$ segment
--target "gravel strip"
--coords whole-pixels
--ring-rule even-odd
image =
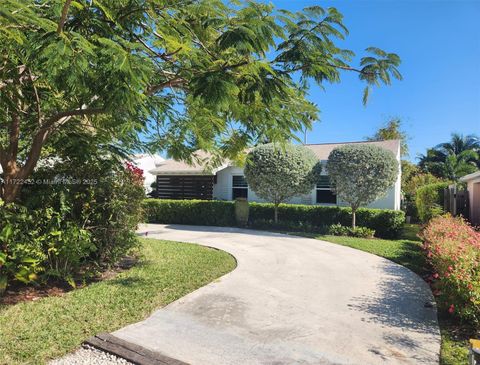
[[[131,363],[124,359],[99,350],[94,348],[86,345],[73,353],[67,355],[61,358],[49,362],[49,365],[134,365]]]

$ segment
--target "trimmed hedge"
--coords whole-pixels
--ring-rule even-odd
[[[229,201],[188,200],[149,199],[145,199],[143,205],[145,214],[145,218],[148,223],[173,224],[199,225],[214,226],[236,226],[234,203]]]
[[[416,198],[415,200],[419,218],[423,223],[427,222],[431,219],[436,216],[442,215],[444,212],[443,208],[444,200],[444,190],[448,187],[450,183],[446,182],[440,182],[426,185],[421,187],[417,189],[416,194]]]
[[[232,226],[236,225],[235,217],[234,202],[220,201],[180,200],[146,199],[144,203],[145,217],[147,222],[151,223]],[[338,224],[348,226],[351,222],[351,208],[340,207],[286,204],[279,204],[279,224],[286,222],[290,227],[292,223],[300,226],[323,227]],[[376,236],[384,238],[393,238],[398,236],[402,230],[405,219],[404,211],[360,208],[357,212],[357,225],[375,230]],[[256,226],[256,222],[267,222],[273,218],[274,210],[274,205],[270,203],[260,203],[250,202],[249,222],[252,226]]]

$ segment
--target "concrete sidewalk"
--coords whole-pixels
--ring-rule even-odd
[[[151,238],[197,243],[228,251],[238,260],[238,266],[233,272],[155,312],[145,321],[128,326],[114,333],[119,338],[193,365],[231,365],[355,364],[362,365],[385,364],[439,364],[440,337],[435,309],[425,307],[425,303],[433,300],[429,287],[422,279],[404,267],[374,255],[342,246],[311,239],[257,231],[228,228],[182,226],[146,225],[141,228]]]

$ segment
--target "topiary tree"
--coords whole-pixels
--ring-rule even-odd
[[[387,189],[393,185],[397,179],[399,167],[398,163],[393,153],[378,146],[366,145],[346,145],[335,149],[330,153],[327,164],[327,169],[337,195],[339,199],[348,203],[352,210],[352,227],[355,228],[356,224],[356,212],[359,207],[370,203],[386,194]]]
[[[308,193],[313,187],[321,171],[321,166],[319,161],[312,151],[302,146],[287,145],[283,148],[272,144],[265,144],[254,148],[248,155],[244,173],[250,188],[260,197],[274,204],[274,222],[278,222],[278,205],[297,195]]]

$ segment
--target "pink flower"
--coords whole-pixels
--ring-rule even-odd
[[[448,310],[449,313],[453,313],[455,311],[455,307],[454,304],[451,304]]]

